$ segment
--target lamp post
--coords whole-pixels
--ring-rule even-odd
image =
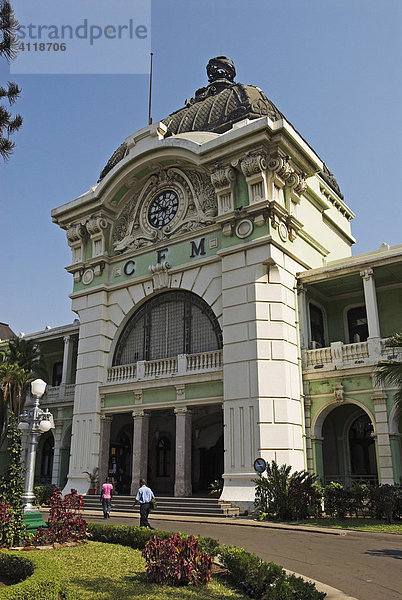
[[[26,431],[29,435],[26,464],[25,490],[21,497],[24,508],[24,513],[39,513],[33,504],[35,497],[33,491],[34,484],[35,466],[37,445],[41,434],[48,431],[54,426],[53,421],[53,417],[48,409],[42,410],[39,406],[40,399],[44,393],[46,388],[46,384],[42,379],[37,379],[31,383],[31,390],[35,400],[33,408],[28,411],[25,410],[20,416],[20,421],[19,426],[22,431]]]

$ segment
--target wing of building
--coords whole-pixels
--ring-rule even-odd
[[[49,360],[50,386],[46,401],[55,414],[53,463],[38,459],[38,476],[52,478],[55,483],[86,493],[89,486],[84,472],[99,467],[100,478],[114,477],[119,493],[132,493],[143,476],[155,492],[183,496],[206,491],[212,480],[224,477],[223,498],[246,509],[254,503],[254,459],[261,457],[316,472],[322,480],[393,483],[401,478],[400,427],[392,398],[395,390],[377,386],[374,375],[377,362],[392,355],[384,340],[401,328],[402,248],[384,246],[374,253],[352,257],[351,211],[345,203],[338,184],[326,164],[258,87],[236,83],[234,63],[225,57],[216,57],[207,64],[208,83],[177,112],[128,136],[112,156],[95,185],[80,197],[52,211],[53,221],[65,230],[73,258],[67,269],[73,277],[72,305],[80,324],[34,335]]]

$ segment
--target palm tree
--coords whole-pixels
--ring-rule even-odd
[[[37,377],[47,378],[43,362],[37,345],[31,340],[27,340],[23,338],[14,337],[6,341],[0,353],[0,433],[3,431],[6,420],[7,411],[13,412],[18,418],[23,410],[30,383]]]
[[[17,33],[19,25],[15,18],[11,4],[6,0],[0,0],[0,57],[4,56],[8,62],[16,58],[18,47],[18,42]],[[0,104],[0,153],[4,160],[8,159],[14,150],[15,144],[10,138],[12,134],[19,130],[22,125],[23,120],[20,114],[13,117],[5,105]],[[21,91],[17,84],[13,82],[8,82],[6,87],[0,86],[0,99],[5,98],[10,106],[16,101]]]
[[[389,360],[384,360],[378,363],[378,370],[376,374],[378,382],[396,387],[397,389],[394,395],[394,401],[400,411],[402,411],[402,360],[401,362],[402,354],[402,333],[398,332],[389,338],[386,343],[386,347],[397,348],[397,356]]]

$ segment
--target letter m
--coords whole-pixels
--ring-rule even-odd
[[[201,238],[198,243],[198,247],[196,241],[191,241],[191,251],[190,258],[197,257],[195,256],[201,255],[205,255],[205,238]]]

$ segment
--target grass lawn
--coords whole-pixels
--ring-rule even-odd
[[[81,546],[54,550],[32,551],[23,554],[27,559],[39,553],[42,560],[55,561],[59,566],[63,574],[66,600],[131,600],[135,599],[148,600],[180,599],[215,600],[225,599],[242,600],[247,597],[215,578],[211,578],[211,583],[206,586],[169,587],[149,583],[145,574],[145,563],[140,551],[118,545],[95,542],[89,542]]]
[[[326,527],[327,528],[356,529],[354,530],[390,533],[397,533],[402,534],[402,523],[400,522],[389,524],[383,520],[379,520],[368,518],[347,518],[343,519],[327,518],[316,518],[314,519],[309,519],[298,521],[292,521],[291,524]]]

